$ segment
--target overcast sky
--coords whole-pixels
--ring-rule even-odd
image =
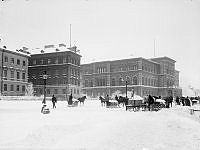
[[[200,89],[200,0],[6,0],[0,3],[0,29],[1,45],[6,45],[8,49],[14,50],[23,46],[31,48],[42,47],[46,44],[53,44],[66,43],[69,47],[69,27],[72,23],[72,45],[76,44],[81,51],[82,59],[82,63],[105,60],[111,60],[135,57],[140,57],[149,58],[154,57],[154,40],[156,41],[155,52],[156,57],[167,56],[177,61],[176,64],[176,69],[180,71],[180,85],[183,87],[193,86],[195,88]]]

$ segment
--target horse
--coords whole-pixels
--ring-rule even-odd
[[[128,103],[128,98],[120,96],[119,95],[119,99],[114,99],[118,101],[118,105],[123,104],[123,108],[125,104],[126,106]]]
[[[80,103],[81,106],[81,103],[84,105],[85,98],[86,100],[87,98],[88,97],[84,96],[79,98],[78,99]]]
[[[150,94],[147,99],[147,102],[146,102],[148,106],[150,112],[150,108],[153,103],[154,105],[155,99],[154,101],[154,96],[153,98]]]
[[[99,100],[101,100],[101,106],[106,106],[106,99],[101,96],[100,95]]]

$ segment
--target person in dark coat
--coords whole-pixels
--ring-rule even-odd
[[[72,102],[73,97],[72,94],[70,94],[68,104],[71,105],[72,105],[73,101]]]
[[[57,101],[56,97],[53,95],[52,97],[53,109],[57,107],[56,106],[55,104]]]

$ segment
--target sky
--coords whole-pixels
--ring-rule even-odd
[[[190,86],[196,89],[200,89],[200,43],[200,0],[66,0],[5,0],[0,2],[0,30],[1,46],[6,45],[8,49],[14,50],[23,46],[30,47],[30,52],[34,52],[34,48],[45,46],[43,45],[64,43],[70,46],[70,23],[72,27],[71,30],[72,45],[76,45],[81,52],[82,58],[81,63],[88,63],[96,61],[141,57],[148,58],[166,56],[176,60],[176,68],[180,73],[180,85],[183,89],[184,96],[193,93],[188,87]]]

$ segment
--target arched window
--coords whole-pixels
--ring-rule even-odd
[[[127,84],[130,85],[131,84],[130,77],[126,77]]]
[[[119,81],[119,86],[123,85],[123,80],[120,76]]]
[[[137,82],[137,77],[135,77],[137,76],[133,77],[133,85],[137,85],[138,81]]]
[[[111,83],[112,86],[115,86],[115,78],[112,78]]]
[[[144,83],[144,77],[142,77],[142,85],[146,85]]]

